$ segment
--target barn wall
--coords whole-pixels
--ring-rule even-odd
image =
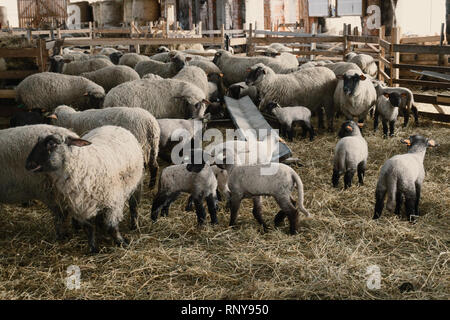
[[[67,16],[67,5],[70,0],[44,0],[37,2],[34,0],[18,0],[18,5],[19,27],[27,29],[28,25],[35,28],[41,27],[42,28],[51,27],[52,22],[56,21],[60,24],[65,23]]]

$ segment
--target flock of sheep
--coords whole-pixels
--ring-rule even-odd
[[[41,200],[54,215],[57,238],[64,237],[71,217],[75,227],[82,226],[86,231],[91,252],[98,252],[95,227],[105,227],[118,245],[127,243],[118,230],[125,204],[129,203],[131,219],[130,228],[136,228],[145,167],[149,170],[151,188],[155,187],[158,173],[158,157],[170,153],[174,143],[171,139],[176,130],[185,129],[188,144],[199,129],[204,130],[209,119],[222,118],[227,112],[223,106],[225,94],[236,99],[248,95],[259,108],[274,115],[280,122],[280,134],[292,140],[294,136],[294,124],[299,123],[312,141],[316,134],[311,121],[312,116],[317,115],[319,128],[324,128],[323,112],[327,118],[329,132],[334,130],[334,120],[341,114],[347,119],[339,128],[331,183],[337,188],[341,174],[346,188],[350,187],[355,173],[362,185],[369,151],[361,130],[368,113],[375,110],[374,130],[381,116],[384,136],[392,135],[399,111],[403,112],[406,126],[411,110],[418,121],[412,93],[407,88],[390,88],[375,79],[378,67],[371,56],[349,53],[344,62],[310,62],[299,65],[299,61],[284,45],[274,44],[266,48],[264,56],[241,57],[224,50],[215,51],[213,60],[203,56],[201,48],[175,52],[161,46],[158,53],[150,57],[133,53],[124,53],[112,48],[104,48],[96,55],[89,55],[78,50],[65,50],[63,55],[52,57],[50,71],[29,76],[16,87],[17,99],[29,112],[19,113],[11,119],[11,129],[0,130],[0,158],[3,164],[0,173],[0,203],[26,203],[32,200]],[[288,217],[291,234],[297,233],[298,211],[311,216],[303,204],[303,184],[297,173],[286,164],[270,162],[279,140],[273,136],[267,136],[264,141],[229,141],[202,149],[191,148],[189,160],[199,157],[202,161],[167,166],[160,175],[157,194],[153,201],[151,217],[155,222],[159,214],[168,215],[170,204],[183,192],[190,194],[188,208],[194,204],[199,225],[206,222],[205,200],[213,224],[218,222],[216,213],[219,195],[226,196],[231,213],[230,226],[235,224],[242,198],[253,198],[253,216],[263,226],[261,195],[273,196],[281,209],[274,219],[277,227]],[[408,153],[390,158],[382,167],[377,185],[374,219],[380,217],[387,193],[387,208],[398,214],[404,198],[408,219],[418,215],[418,206],[424,173],[423,162],[426,149],[437,145],[433,140],[416,135],[400,141],[408,146]],[[297,201],[290,195],[296,186],[299,192]],[[261,174],[262,170],[270,170],[271,174]]]

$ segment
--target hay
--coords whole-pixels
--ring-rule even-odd
[[[87,255],[86,236],[79,232],[69,241],[58,244],[55,240],[51,216],[42,205],[25,208],[18,206],[1,206],[2,223],[0,229],[0,299],[275,299],[450,299],[449,244],[449,173],[448,158],[450,146],[448,142],[449,125],[424,120],[420,128],[397,128],[396,138],[383,140],[380,132],[376,135],[366,129],[370,152],[364,187],[356,185],[347,190],[331,188],[331,160],[336,140],[335,134],[321,133],[315,141],[297,140],[289,145],[305,166],[295,169],[304,181],[306,206],[313,215],[311,220],[302,219],[300,233],[295,236],[288,235],[288,224],[278,230],[262,233],[251,213],[251,202],[246,199],[241,207],[237,228],[228,228],[229,212],[221,208],[218,214],[220,225],[213,227],[209,225],[198,230],[194,213],[183,211],[187,196],[180,198],[171,208],[170,216],[152,224],[149,217],[153,192],[146,190],[143,203],[140,209],[140,230],[129,232],[127,219],[122,225],[123,234],[132,241],[128,249],[114,247],[108,237],[100,241],[102,252],[95,256]],[[428,151],[425,160],[426,175],[420,208],[424,216],[414,225],[385,211],[379,221],[372,221],[375,187],[379,169],[386,159],[405,150],[398,139],[419,132],[441,143],[440,148]],[[65,288],[66,267],[73,264],[81,267],[81,289],[70,291]],[[368,290],[366,268],[377,264],[381,272],[381,290]],[[264,198],[264,217],[273,227],[273,216],[279,209],[272,199]],[[402,292],[399,288],[407,282],[412,284],[414,290]]]
[[[27,38],[22,36],[2,35],[0,33],[0,48],[8,48],[12,49],[13,48],[37,48],[38,43],[35,38],[28,42]]]

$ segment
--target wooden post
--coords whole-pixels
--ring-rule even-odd
[[[385,59],[386,57],[385,52],[385,48],[380,45],[380,40],[384,40],[385,38],[385,26],[381,26],[379,29],[379,49],[380,47],[379,57],[381,58],[381,57]],[[379,66],[378,79],[383,81],[386,82],[386,80],[380,71],[381,69],[384,73],[385,69],[385,64],[383,60],[379,58]]]
[[[390,68],[390,86],[393,87],[398,87],[398,84],[394,84],[394,79],[399,79],[399,69],[397,68],[393,68],[393,64],[398,64],[400,61],[400,53],[398,52],[394,52],[393,48],[394,44],[399,44],[400,42],[401,28],[399,27],[393,27],[391,35],[392,39],[391,50],[391,57],[393,57]]]
[[[253,31],[253,27],[252,23],[250,23],[249,28],[249,33],[247,41],[247,56],[251,55],[252,51],[252,45]]]
[[[89,37],[92,41],[93,37],[93,26],[92,22],[89,22]],[[90,54],[93,54],[94,47],[91,44],[90,49]]]
[[[38,63],[38,67],[40,72],[43,72],[47,71],[47,66],[48,52],[46,48],[46,44],[45,40],[41,39],[39,39],[38,46],[39,50]]]
[[[445,35],[444,33],[445,23],[442,23],[441,26],[440,42],[440,46],[442,46],[444,45]],[[441,53],[438,57],[438,65],[445,65],[445,60],[449,61],[447,60],[449,59],[445,59],[446,56],[442,54]]]
[[[225,28],[224,24],[222,24],[221,29],[221,49],[224,49],[225,45]]]
[[[165,27],[166,38],[169,38],[169,24],[167,20],[167,18],[166,16]]]
[[[198,24],[198,33],[200,36],[201,38],[202,36],[202,22],[201,20]]]
[[[348,47],[347,31],[347,26],[344,22],[343,27],[343,60],[345,60],[345,56],[347,55],[348,51]]]
[[[317,33],[317,24],[315,23],[313,23],[312,26],[311,34],[314,35],[318,34]],[[317,47],[315,42],[312,42],[310,45],[310,49],[311,51],[316,50]],[[310,59],[311,61],[315,59],[315,55],[310,55]]]

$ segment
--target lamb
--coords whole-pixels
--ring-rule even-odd
[[[259,109],[264,110],[269,102],[276,102],[283,106],[294,106],[299,105],[304,106],[313,111],[319,112],[319,127],[323,127],[323,120],[321,114],[321,106],[325,109],[328,121],[328,129],[332,131],[334,114],[333,95],[337,82],[335,74],[327,68],[323,67],[310,68],[289,74],[277,74],[270,68],[261,64],[257,64],[251,68],[246,80],[246,85],[254,85],[257,89],[261,98]]]
[[[255,86],[249,85],[248,85],[244,82],[239,82],[229,86],[228,91],[228,95],[233,98],[235,99],[239,99],[245,96],[249,96],[255,105],[259,105],[260,101],[257,88]]]
[[[115,65],[108,59],[90,59],[85,61],[74,61],[64,65],[63,70],[62,68],[62,73],[68,75],[79,75],[83,73],[94,71],[107,67]]]
[[[138,53],[126,53],[121,56],[119,60],[119,65],[126,65],[134,69],[137,64],[138,63],[142,61],[146,61],[150,60],[150,58],[146,56],[137,54]]]
[[[180,70],[173,78],[174,79],[184,81],[195,85],[205,93],[205,97],[209,97],[209,88],[208,79],[206,74],[201,68],[194,66],[186,66]]]
[[[148,60],[138,62],[135,67],[136,72],[142,77],[146,74],[151,73],[156,74],[164,78],[171,78],[177,74],[181,70],[182,70],[185,65],[185,57],[179,54],[175,54],[171,59],[171,62],[165,63],[150,59]]]
[[[194,202],[196,210],[198,224],[203,225],[206,219],[206,213],[203,206],[203,200],[206,199],[207,204],[211,219],[212,224],[218,224],[216,212],[217,208],[217,196],[216,192],[217,186],[217,181],[213,171],[207,162],[206,164],[202,156],[201,164],[180,164],[167,167],[162,171],[159,182],[159,187],[157,195],[153,201],[151,217],[155,223],[159,213],[162,209],[162,215],[168,215],[168,211],[171,203],[176,199],[181,192],[185,192],[190,194]]]
[[[205,95],[198,87],[193,84],[178,80],[172,79],[154,80],[142,79],[124,83],[114,88],[106,95],[103,106],[105,108],[120,106],[125,106],[134,108],[140,107],[148,111],[157,118],[203,118],[208,101],[205,100]]]
[[[234,56],[230,53],[224,50],[218,50],[214,57],[213,61],[220,69],[224,75],[224,79],[227,84],[232,84],[245,81],[247,74],[247,69],[259,63],[262,63],[271,68],[276,73],[284,74],[296,71],[298,67],[298,62],[295,64],[289,64],[274,58],[262,56],[252,57],[240,57]]]
[[[290,223],[290,234],[296,234],[298,226],[298,212],[295,206],[295,202],[291,196],[291,193],[296,185],[298,189],[298,205],[300,211],[309,217],[310,213],[305,208],[303,204],[303,184],[297,173],[290,167],[281,163],[272,163],[268,165],[266,164],[234,166],[229,174],[228,183],[228,196],[230,200],[230,205],[231,213],[229,226],[235,225],[241,201],[245,198],[253,198],[253,214],[255,218],[266,230],[267,226],[262,217],[262,204],[261,195],[267,195],[273,196],[282,210],[275,216],[275,226],[279,226],[287,215]],[[270,170],[271,174],[261,174],[264,169]]]
[[[397,92],[387,93],[387,92],[378,97],[377,102],[374,121],[374,131],[377,131],[379,118],[381,116],[382,120],[383,130],[384,137],[387,137],[388,131],[388,121],[389,123],[389,135],[393,137],[394,133],[395,123],[397,119],[399,106],[400,105],[402,96],[406,99],[406,94],[401,95]]]
[[[128,130],[135,136],[143,150],[144,163],[149,166],[150,184],[150,188],[154,187],[159,166],[157,160],[159,150],[160,130],[160,126],[154,117],[146,110],[138,108],[117,107],[97,110],[95,109],[86,110],[82,112],[78,112],[67,106],[63,105],[56,108],[52,116],[49,116],[53,118],[52,124],[70,129],[80,135],[95,128],[107,125],[119,126]]]
[[[193,138],[197,131],[198,130],[202,130],[203,128],[202,122],[197,119],[157,119],[160,129],[160,133],[159,148],[163,149],[167,147],[173,139],[179,139],[181,135],[185,135],[185,139],[189,141]],[[174,136],[175,132],[179,132],[179,136]]]
[[[353,176],[356,170],[357,172],[360,185],[364,185],[364,178],[368,155],[368,148],[366,140],[362,137],[361,132],[357,124],[353,121],[350,120],[343,123],[339,132],[338,135],[341,138],[338,142],[335,148],[335,153],[333,162],[334,164],[333,168],[332,181],[333,187],[338,187],[340,175],[344,174],[344,183],[345,189],[351,187]]]
[[[386,208],[390,211],[394,211],[396,215],[399,215],[403,196],[405,199],[405,205],[407,218],[411,221],[419,214],[419,204],[422,185],[425,175],[423,163],[427,147],[437,147],[438,145],[434,140],[426,138],[420,135],[413,135],[406,139],[401,139],[401,143],[406,144],[408,151],[406,154],[396,155],[387,160],[381,169],[376,189],[376,201],[373,219],[377,219],[381,216],[384,205],[384,200],[387,193],[387,198]]]
[[[72,135],[55,133],[49,135],[38,141],[30,153],[26,161],[26,169],[39,175],[42,173],[49,178],[57,194],[57,198],[64,199],[74,219],[83,224],[87,233],[89,246],[92,253],[98,252],[95,233],[95,223],[102,219],[112,237],[118,245],[126,245],[127,241],[121,236],[118,226],[123,217],[123,212],[125,201],[129,200],[131,216],[131,227],[135,229],[137,217],[137,207],[139,202],[143,172],[143,157],[142,150],[137,140],[128,130],[113,126],[103,126],[89,132],[80,139]]]
[[[197,60],[189,59],[188,65],[193,66],[195,66],[201,68],[206,74],[208,76],[213,73],[220,74],[221,74],[221,71],[213,62],[205,60]]]
[[[347,120],[351,120],[355,117],[357,117],[359,123],[364,123],[366,117],[370,109],[376,105],[377,95],[374,87],[369,79],[362,73],[355,70],[351,70],[344,73],[344,75],[337,77],[339,80],[334,93],[334,102],[338,111],[342,113],[346,118]]]
[[[385,93],[389,94],[393,92],[397,92],[401,96],[401,100],[399,106],[399,110],[403,111],[404,121],[403,126],[406,127],[409,121],[410,109],[413,113],[416,125],[420,124],[419,123],[418,114],[418,110],[414,103],[414,95],[410,89],[403,87],[389,87],[385,86],[382,82],[376,80],[372,80],[373,85],[374,84],[378,97]]]
[[[372,56],[365,54],[356,54],[353,52],[350,53],[345,56],[345,61],[354,63],[366,74],[373,78],[375,78],[377,74],[378,70],[377,64]]]
[[[324,66],[328,68],[334,72],[336,76],[341,76],[345,74],[347,72],[353,70],[362,73],[361,69],[355,64],[354,63],[346,62],[339,62],[335,63],[325,64]]]
[[[79,138],[76,134],[66,129],[53,126],[40,124],[0,130],[0,161],[2,165],[0,167],[0,203],[16,204],[28,202],[32,200],[38,200],[43,202],[53,214],[57,240],[63,239],[66,235],[65,225],[67,214],[63,201],[55,198],[53,189],[50,181],[46,176],[39,174],[32,174],[26,170],[24,165],[27,157],[39,139],[51,134],[59,134]]]
[[[105,96],[105,91],[103,88],[92,81],[80,76],[65,75],[56,73],[44,72],[31,75],[24,79],[16,88],[16,99],[18,103],[23,103],[27,109],[37,108],[52,111],[58,106],[63,104],[72,106],[78,109],[96,108],[100,107]]]
[[[124,82],[136,80],[140,79],[139,74],[134,70],[127,66],[124,65],[120,66],[112,66],[103,68],[92,72],[82,73],[81,76],[86,78],[96,83],[104,88],[106,93],[110,91],[111,89]]]
[[[227,90],[224,83],[223,78],[223,74],[221,73],[211,73],[207,75],[209,91],[208,94],[208,100],[212,102],[218,101],[223,103],[224,101],[224,97],[226,93]]]
[[[303,131],[303,137],[306,137],[307,132],[309,132],[310,141],[312,141],[315,135],[314,130],[311,124],[311,112],[308,108],[299,106],[290,107],[286,107],[282,108],[278,103],[272,102],[267,105],[267,110],[273,114],[274,114],[280,123],[281,135],[285,137],[288,136],[291,142],[293,139],[293,122],[299,122],[302,127]]]

